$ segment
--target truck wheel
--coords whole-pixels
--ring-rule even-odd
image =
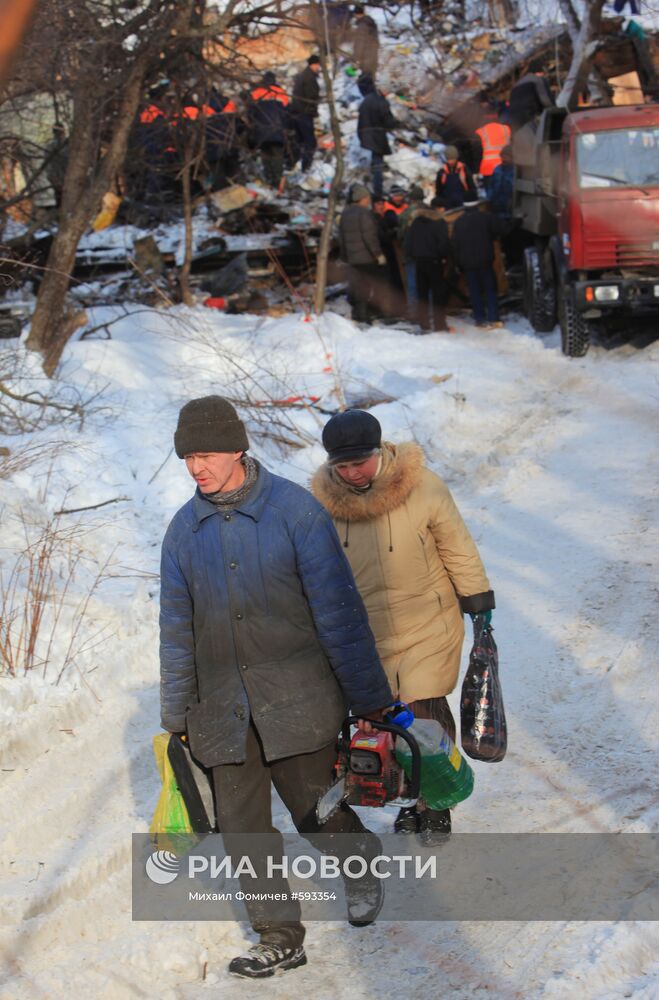
[[[590,344],[590,332],[588,323],[576,309],[567,292],[563,289],[561,293],[559,308],[559,320],[561,332],[561,340],[562,352],[569,357],[583,357],[588,351]]]
[[[556,320],[556,299],[554,286],[544,280],[540,255],[535,247],[528,247],[524,253],[524,306],[527,317],[536,332],[545,333],[553,330]]]

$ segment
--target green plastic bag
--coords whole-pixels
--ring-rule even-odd
[[[183,797],[177,784],[167,752],[169,741],[171,737],[171,733],[159,733],[153,739],[154,753],[162,784],[161,791],[150,826],[150,833],[156,837],[163,834],[172,835],[185,835],[194,834]]]

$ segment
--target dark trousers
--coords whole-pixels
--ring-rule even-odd
[[[295,124],[296,134],[301,154],[301,168],[304,173],[310,168],[317,145],[314,127],[314,118],[310,115],[300,114],[295,117]]]
[[[297,830],[313,843],[313,834],[357,833],[346,853],[376,853],[380,842],[366,831],[356,813],[344,805],[320,827],[316,819],[315,809],[318,798],[328,787],[333,779],[333,766],[336,760],[336,751],[334,743],[314,752],[266,762],[256,728],[249,723],[245,763],[221,765],[212,768],[218,821],[227,854],[237,859],[248,853],[259,880],[241,876],[241,888],[246,894],[262,891],[290,896],[288,881],[282,875],[266,878],[266,855],[272,856],[278,864],[283,848],[283,838],[272,824],[271,789],[273,785],[290,813]],[[273,903],[266,904],[246,899],[245,904],[253,930],[261,935],[261,941],[297,948],[304,940],[305,930],[300,921],[300,907],[297,901],[282,902],[273,914]],[[245,834],[267,834],[265,852],[253,851],[245,839]],[[341,845],[334,845],[331,853],[342,854]]]
[[[372,194],[378,197],[382,197],[383,191],[384,155],[372,151],[371,159]]]
[[[236,176],[240,174],[240,161],[238,151],[231,151],[213,161],[210,165],[211,182],[212,190],[221,190],[235,182]]]
[[[465,278],[469,292],[474,318],[477,324],[485,322],[485,303],[487,310],[487,320],[494,323],[499,319],[497,299],[496,277],[492,266],[485,266],[475,269],[465,269]]]
[[[438,721],[448,734],[452,741],[456,742],[456,723],[447,700],[445,696],[417,700],[409,703],[409,707],[413,712],[416,718],[423,719],[432,719]]]
[[[446,300],[446,286],[443,275],[443,262],[436,259],[416,258],[416,289],[418,300],[418,321],[423,330],[446,330],[445,304]]]
[[[284,162],[284,143],[267,142],[262,144],[261,149],[264,176],[267,183],[274,188],[278,188],[283,174]]]
[[[349,300],[352,307],[352,318],[358,322],[370,322],[379,311],[375,304],[378,299],[376,290],[384,280],[384,269],[376,264],[364,264],[362,265],[350,265],[349,276]]]

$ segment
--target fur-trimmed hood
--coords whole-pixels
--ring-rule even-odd
[[[421,448],[412,442],[396,445],[389,442],[382,442],[382,467],[367,491],[356,490],[343,481],[335,470],[326,463],[315,474],[310,483],[311,492],[325,507],[334,519],[358,522],[377,518],[394,510],[406,501],[410,494],[420,483],[424,468],[424,456]]]

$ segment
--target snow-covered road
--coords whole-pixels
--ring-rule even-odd
[[[157,591],[158,548],[167,520],[191,492],[182,464],[168,454],[179,405],[193,396],[216,391],[255,398],[318,396],[324,410],[336,408],[338,392],[351,401],[387,394],[392,400],[373,409],[391,440],[417,438],[431,466],[446,478],[478,543],[498,598],[495,623],[509,724],[509,754],[500,765],[476,764],[476,793],[454,812],[455,831],[648,831],[657,829],[657,641],[657,344],[643,351],[593,349],[584,360],[565,359],[552,338],[542,343],[520,319],[501,332],[480,332],[458,319],[455,334],[415,337],[393,327],[361,330],[331,313],[321,320],[232,318],[182,310],[140,314],[114,325],[111,340],[74,342],[65,355],[64,376],[79,386],[102,386],[105,412],[90,416],[81,430],[40,431],[39,442],[51,441],[56,465],[25,468],[3,483],[3,561],[19,545],[18,511],[35,519],[62,506],[81,507],[121,496],[127,501],[79,517],[96,526],[85,543],[98,564],[114,549],[111,574],[90,605],[97,625],[109,625],[115,636],[53,684],[69,638],[57,634],[47,677],[0,678],[4,833],[1,841],[0,1000],[68,998],[287,998],[309,995],[320,1000],[398,995],[495,1000],[649,1000],[659,993],[657,925],[617,923],[382,923],[360,930],[341,924],[308,925],[308,966],[256,988],[226,975],[225,965],[247,942],[243,926],[231,923],[132,923],[130,892],[130,834],[147,829],[158,791],[150,740],[158,728]],[[300,434],[308,446],[283,454],[255,433],[255,453],[273,469],[304,483],[324,455],[319,443],[323,414],[303,410],[263,410],[263,421],[281,420],[280,435]],[[366,817],[379,829],[391,822],[377,814]]]

